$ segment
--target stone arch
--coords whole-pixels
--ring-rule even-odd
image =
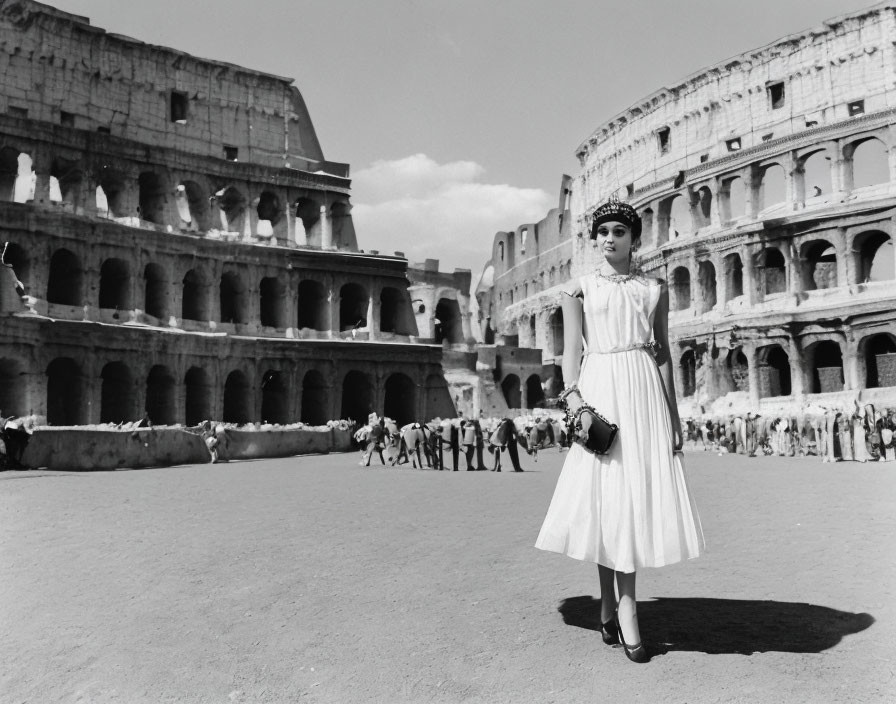
[[[245,285],[239,273],[235,271],[226,271],[222,273],[219,287],[220,309],[220,321],[226,323],[243,324],[247,323],[247,293]]]
[[[756,267],[760,274],[761,290],[765,296],[786,292],[787,288],[786,261],[781,251],[776,247],[767,247],[756,255]]]
[[[205,321],[210,320],[210,316],[208,290],[201,270],[191,268],[184,276],[182,284],[183,288],[182,295],[182,318],[186,320]]]
[[[144,311],[163,322],[169,315],[168,302],[169,285],[167,271],[161,264],[149,263],[144,267]]]
[[[55,251],[51,257],[50,263],[46,297],[49,303],[73,306],[82,306],[82,286],[83,272],[81,264],[77,256],[67,249],[60,249]]]
[[[824,194],[829,194],[831,189],[831,172],[830,157],[825,149],[821,149],[803,156],[798,162],[797,172],[799,176],[798,185],[802,202],[808,201]]]
[[[164,181],[159,175],[153,172],[141,172],[138,178],[140,219],[159,225],[164,225],[166,196]]]
[[[14,242],[6,242],[4,246],[0,246],[0,255],[2,255],[2,263],[11,266],[17,280],[22,283],[25,292],[30,291],[31,277],[31,262],[26,250]]]
[[[228,423],[245,424],[252,420],[252,409],[249,382],[245,374],[239,370],[234,370],[229,373],[225,381],[223,399],[223,421]]]
[[[856,283],[865,283],[891,280],[896,279],[896,255],[893,240],[886,232],[872,230],[859,233],[852,239],[852,250],[855,261],[858,280]]]
[[[758,191],[758,210],[761,211],[786,202],[787,198],[787,183],[785,169],[779,164],[773,163],[763,167],[760,172]]]
[[[850,189],[855,189],[888,183],[890,179],[887,147],[880,139],[869,137],[851,143],[844,148],[844,154],[849,165],[848,174],[850,181]]]
[[[685,398],[693,396],[696,392],[696,355],[693,349],[687,349],[682,355],[679,361],[679,365],[681,369],[682,387],[681,395]]]
[[[346,247],[351,246],[354,242],[354,234],[350,212],[350,207],[348,203],[343,201],[335,201],[330,208],[330,218],[333,244],[337,247]]]
[[[9,202],[16,202],[16,183],[18,179],[19,169],[19,163],[18,159],[20,152],[18,149],[4,145],[0,150],[0,201]]]
[[[537,374],[531,374],[526,381],[527,408],[532,409],[544,406],[545,400],[545,396],[540,376]]]
[[[221,217],[221,226],[224,231],[242,233],[245,226],[248,206],[246,197],[240,190],[233,186],[229,186],[217,192],[215,196]]]
[[[320,221],[320,204],[316,199],[309,197],[300,197],[295,203],[295,215],[298,221],[300,221],[305,233],[306,241],[310,244],[314,243],[320,245],[320,240],[319,227],[315,230]],[[313,237],[316,233],[317,237]],[[317,242],[313,242],[316,238]]]
[[[712,310],[715,306],[717,302],[717,283],[715,266],[710,260],[705,260],[698,263],[698,278],[700,295],[699,306],[701,312],[706,312]]]
[[[640,215],[642,222],[642,246],[655,243],[647,241],[652,237],[654,223],[654,213],[653,209],[648,207],[643,210]],[[552,266],[551,271],[551,283],[554,284],[554,269]]]
[[[27,377],[24,366],[19,360],[7,358],[0,358],[0,415],[7,416],[13,415],[18,416],[28,415],[26,404],[27,393],[26,384]]]
[[[864,357],[866,374],[865,384],[866,388],[875,388],[896,386],[896,335],[889,333],[878,333],[864,338],[858,343]]]
[[[186,373],[184,378],[185,398],[185,425],[194,427],[203,421],[212,419],[212,408],[213,388],[207,372],[201,367],[193,366]]]
[[[659,202],[658,229],[658,245],[664,244],[673,239],[690,233],[692,229],[690,214],[687,200],[680,194],[675,194]]]
[[[746,214],[746,189],[743,178],[737,176],[722,181],[722,186],[721,190],[722,196],[721,200],[722,204],[722,220],[727,223],[738,219],[742,217]]]
[[[694,212],[696,216],[696,220],[695,225],[697,229],[710,226],[712,221],[712,205],[713,197],[711,189],[707,186],[702,186],[694,193]]]
[[[451,393],[443,376],[438,374],[431,374],[427,376],[425,384],[425,406],[424,415],[426,420],[430,420],[437,417],[451,417],[457,414],[452,400]]]
[[[410,314],[406,292],[394,287],[387,286],[382,288],[380,295],[380,331],[386,333],[393,333],[401,335],[410,335],[415,334],[416,330],[410,330],[408,318]]]
[[[374,386],[368,374],[355,370],[351,370],[344,377],[342,386],[341,409],[341,418],[354,420],[359,426],[366,424],[370,413],[374,411]]]
[[[435,328],[435,341],[438,345],[446,341],[450,344],[458,344],[464,342],[461,313],[458,303],[455,299],[440,298],[436,306],[435,315],[436,321]]]
[[[313,369],[306,372],[302,381],[301,422],[310,425],[325,425],[328,420],[328,408],[329,388],[323,375],[318,371]]]
[[[268,423],[284,425],[289,423],[289,393],[283,372],[276,370],[267,370],[262,377],[262,400],[261,409],[262,415],[261,420]]]
[[[266,277],[261,280],[259,292],[260,322],[262,326],[283,329],[287,328],[287,293],[285,284],[277,277]]]
[[[120,423],[135,420],[136,412],[136,405],[134,381],[130,368],[122,362],[116,361],[105,364],[101,373],[101,398],[100,423]]]
[[[110,258],[105,260],[101,266],[100,275],[99,298],[99,307],[103,309],[128,310],[132,308],[131,293],[131,280],[130,267],[125,260],[118,258]]]
[[[725,256],[723,261],[726,286],[726,302],[743,295],[743,266],[741,258],[738,253],[732,253]]]
[[[522,402],[521,398],[520,379],[516,374],[508,374],[501,382],[502,391],[507,405],[509,409],[520,409]]]
[[[86,180],[85,174],[77,161],[60,158],[56,158],[52,161],[50,172],[50,195],[51,201],[63,203],[74,209],[83,205],[84,191]]]
[[[807,349],[812,361],[811,372],[813,393],[824,393],[842,391],[844,387],[844,381],[842,355],[840,345],[834,340],[823,340],[810,345]]]
[[[127,182],[124,176],[118,171],[108,167],[103,167],[99,177],[95,198],[97,213],[109,217],[124,217],[128,215],[126,202]]]
[[[154,365],[149,372],[146,382],[145,410],[154,425],[172,425],[176,423],[176,382],[169,369],[163,365]]]
[[[825,240],[813,240],[804,243],[800,250],[801,271],[803,290],[810,290],[836,288],[838,284],[837,275],[837,255],[836,248],[829,242]]]
[[[194,181],[187,180],[180,183],[175,190],[175,200],[179,216],[183,224],[187,226],[189,230],[204,232],[211,228],[211,223],[209,201],[206,190]]]
[[[788,396],[792,393],[790,363],[789,356],[779,343],[758,348],[757,354],[759,393],[760,398]]]
[[[355,283],[347,283],[340,288],[340,331],[367,327],[368,295],[366,290],[362,285]]]
[[[670,307],[672,311],[679,311],[688,309],[691,305],[691,279],[689,270],[684,266],[679,266],[672,271],[670,279],[671,284],[670,289],[671,298]]]
[[[564,325],[562,308],[557,308],[550,314],[549,323],[551,331],[551,336],[552,346],[551,351],[554,357],[564,354]]]
[[[394,419],[399,427],[416,420],[416,387],[411,378],[399,371],[390,375],[386,380],[384,388],[384,416]]]
[[[327,291],[323,284],[313,279],[306,279],[299,282],[298,291],[297,324],[298,329],[307,328],[320,331],[329,330],[328,307],[328,296]]]
[[[736,391],[749,391],[749,362],[741,346],[736,348],[730,349],[726,357],[724,372],[727,380],[729,390]]]
[[[60,357],[51,361],[46,370],[47,382],[46,395],[47,424],[57,426],[69,426],[83,424],[85,420],[83,404],[84,398],[85,380],[78,364],[72,358]]]
[[[268,190],[264,190],[258,198],[258,204],[256,209],[258,218],[257,233],[260,236],[278,236],[282,238],[285,234],[284,230],[285,220],[284,214],[285,210],[280,198],[277,194]]]

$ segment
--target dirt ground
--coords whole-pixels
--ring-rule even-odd
[[[597,568],[532,548],[564,456],[550,450],[520,473],[418,471],[404,468],[358,467],[356,455],[335,455],[146,470],[86,473],[10,472],[0,474],[0,656],[0,702],[232,703],[237,702],[401,703],[406,702],[548,703],[617,702],[808,702],[896,702],[893,649],[896,639],[893,538],[896,521],[896,464],[826,464],[806,459],[722,457],[700,452],[687,454],[690,480],[704,523],[709,552],[696,561],[639,574],[639,612],[643,635],[655,654],[648,665],[635,665],[600,641]]]

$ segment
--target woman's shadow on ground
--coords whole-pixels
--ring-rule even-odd
[[[697,651],[712,654],[749,654],[772,651],[800,653],[818,653],[837,645],[843,637],[866,629],[876,620],[868,613],[857,614],[805,603],[704,598],[658,598],[638,603],[639,624],[652,653],[663,654],[672,651]],[[558,609],[567,625],[593,630],[600,629],[600,600],[589,596],[578,596],[564,599]]]

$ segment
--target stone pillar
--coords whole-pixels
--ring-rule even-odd
[[[849,172],[850,168],[850,162],[845,159],[842,151],[842,147],[839,142],[833,142],[828,145],[828,152],[831,157],[830,175],[831,185],[831,202],[837,202],[842,201],[849,190],[851,186],[851,180]]]
[[[340,296],[336,286],[336,282],[331,282],[329,289],[328,301],[329,313],[329,327],[330,337],[338,337],[340,330]]]
[[[799,166],[795,152],[791,151],[782,160],[785,173],[786,191],[786,195],[788,206],[788,210],[794,210],[801,206],[803,197],[800,180]]]
[[[861,390],[864,386],[863,380],[860,373],[861,362],[859,355],[858,347],[853,338],[852,331],[847,329],[843,345],[843,365],[845,389],[852,390]]]
[[[243,213],[242,228],[241,232],[243,241],[253,241],[257,228],[257,224],[258,220],[257,213],[258,198],[248,202]]]
[[[756,275],[753,264],[753,246],[744,246],[739,249],[742,265],[742,274],[744,292],[748,305],[752,306],[761,299],[756,287]]]
[[[856,263],[855,258],[848,245],[848,240],[845,228],[841,227],[837,229],[835,238],[832,242],[837,252],[837,282],[838,288],[848,286],[859,283],[860,274],[856,270]]]
[[[83,409],[83,419],[86,424],[96,424],[100,423],[102,389],[102,380],[101,375],[102,365],[98,359],[94,358],[82,366],[82,385],[81,389]]]
[[[710,261],[714,267],[716,272],[716,291],[717,307],[723,309],[728,299],[728,283],[729,273],[726,268],[726,264],[724,256],[716,254],[710,257]]]
[[[753,167],[749,166],[743,170],[741,174],[744,182],[744,213],[746,217],[752,220],[756,220],[757,210],[756,204],[757,198],[756,187],[758,180]]]
[[[381,303],[380,299],[375,289],[369,295],[368,301],[367,314],[367,323],[368,335],[370,340],[378,339],[380,335],[380,325]]]
[[[748,374],[749,392],[751,409],[755,412],[759,410],[760,404],[760,386],[758,368],[758,355],[756,346],[748,346],[744,345],[743,349],[748,359]]]
[[[791,381],[791,393],[795,398],[799,398],[805,395],[806,377],[808,368],[803,362],[803,355],[797,340],[792,336],[788,338],[788,349],[787,349]]]
[[[320,213],[319,224],[321,231],[321,249],[333,249],[332,236],[332,231],[331,224],[329,220],[326,206],[322,205],[320,208]]]
[[[50,180],[51,162],[49,157],[38,151],[32,157],[32,168],[35,174],[35,182],[33,198],[33,204],[47,207],[51,205],[50,193]]]
[[[529,409],[528,400],[527,386],[525,381],[521,379],[520,384],[520,403],[522,409]]]

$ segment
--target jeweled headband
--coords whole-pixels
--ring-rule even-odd
[[[597,228],[601,223],[613,221],[624,223],[632,230],[632,239],[637,239],[641,236],[642,224],[641,219],[633,207],[613,197],[611,199],[597,208],[594,212],[592,218],[591,238],[596,239]]]

